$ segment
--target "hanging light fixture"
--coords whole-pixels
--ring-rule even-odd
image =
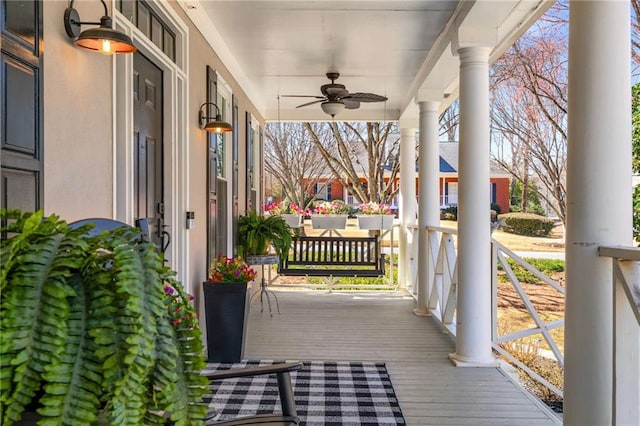
[[[74,0],[71,0],[69,6],[64,13],[64,24],[67,35],[72,38],[76,38],[75,43],[78,46],[93,51],[108,55],[126,53],[135,53],[137,49],[128,35],[112,28],[112,20],[108,13],[107,7],[104,0],[100,0],[104,7],[104,16],[100,17],[100,22],[82,22],[76,9],[73,8]],[[88,29],[81,32],[81,25],[100,25],[100,27]]]
[[[222,120],[219,108],[215,103],[207,102],[209,103],[204,103],[200,106],[199,117],[199,123],[200,127],[206,131],[216,133],[220,133],[231,132],[233,129],[232,125]],[[205,106],[209,105],[213,105],[216,109],[216,113],[215,117],[211,117],[207,115],[204,111]],[[209,122],[213,118],[215,120]]]
[[[333,117],[340,112],[345,109],[345,105],[343,102],[339,101],[326,101],[321,104],[321,107],[323,111],[327,114],[331,115]]]

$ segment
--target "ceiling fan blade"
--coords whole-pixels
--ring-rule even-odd
[[[358,109],[360,106],[360,102],[357,100],[346,97],[348,98],[342,98],[342,102],[344,103],[346,109]]]
[[[309,95],[279,95],[282,97],[289,97],[293,98],[295,97],[300,98],[298,97],[311,98],[320,99],[324,99],[324,97],[323,96]]]
[[[330,83],[332,84],[328,84],[322,85],[320,89],[322,94],[329,96],[330,93],[337,93],[337,91],[341,90],[345,90],[346,94],[344,95],[349,94],[344,85],[335,83]]]
[[[299,108],[304,107],[318,103],[323,102],[327,99],[323,98],[322,99],[313,101],[303,104],[297,106],[296,108]]]
[[[356,100],[360,102],[383,102],[387,100],[387,97],[371,93],[351,93],[342,100],[351,99]]]
[[[323,93],[327,92],[326,93],[327,97],[331,98],[333,97],[337,98],[341,98],[349,95],[349,91],[344,88],[331,87],[326,89]]]

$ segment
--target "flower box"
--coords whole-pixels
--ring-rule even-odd
[[[375,215],[359,215],[357,216],[359,228],[365,230],[381,230],[392,229],[394,220],[394,215],[373,214]]]
[[[314,229],[328,229],[332,230],[337,229],[345,229],[347,221],[347,214],[343,215],[311,215],[312,227]]]
[[[281,214],[281,215],[287,224],[290,228],[298,228],[302,226],[302,215],[294,214]]]

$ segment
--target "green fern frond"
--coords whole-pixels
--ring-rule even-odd
[[[208,380],[200,374],[206,364],[204,358],[201,332],[197,325],[197,315],[189,297],[184,290],[181,284],[174,279],[170,271],[166,270],[163,275],[164,281],[174,289],[177,294],[167,298],[167,306],[171,328],[170,333],[174,340],[174,344],[180,356],[176,358],[176,364],[175,371],[178,378],[173,380],[175,395],[170,400],[170,404],[164,409],[172,414],[172,419],[176,425],[184,425],[199,424],[206,415],[207,407],[202,404],[203,398],[207,392]]]
[[[69,313],[67,298],[74,295],[74,289],[65,282],[73,269],[78,269],[83,258],[77,254],[85,247],[76,232],[65,231],[66,225],[53,217],[37,222],[41,216],[37,214],[18,220],[14,229],[20,237],[7,240],[8,252],[14,254],[14,260],[6,271],[6,281],[1,307],[0,348],[3,361],[1,373],[3,377],[0,401],[2,405],[3,423],[9,425],[20,419],[25,406],[32,400],[41,386],[42,376],[47,366],[59,363],[66,332],[66,323]]]
[[[105,420],[114,425],[164,424],[169,414],[177,425],[201,425],[207,409],[203,402],[207,381],[200,373],[205,364],[202,343],[195,310],[182,286],[173,279],[174,273],[164,266],[154,244],[142,241],[139,231],[124,228],[91,237],[86,236],[90,226],[72,229],[56,217],[0,210],[0,218],[6,218],[4,230],[12,236],[0,242],[0,286],[2,290],[0,309],[0,421],[8,426],[20,420],[25,406],[33,402],[38,391],[40,425],[65,425],[92,424]],[[171,295],[164,292],[165,283],[175,290]]]
[[[93,354],[97,348],[88,332],[94,306],[90,300],[90,289],[85,286],[80,274],[76,274],[70,281],[77,296],[70,298],[70,315],[67,323],[68,331],[64,346],[64,351],[60,358],[60,362],[49,366],[43,376],[47,384],[44,386],[45,394],[41,399],[42,408],[38,409],[39,414],[56,424],[64,419],[73,419],[84,424],[91,424],[97,421],[100,410],[100,397],[102,390],[102,369],[100,364],[95,361]]]
[[[146,391],[145,378],[152,366],[154,357],[153,338],[155,327],[155,319],[145,308],[144,275],[140,273],[143,269],[140,257],[127,231],[112,232],[109,241],[99,237],[100,247],[108,251],[98,254],[93,264],[101,270],[107,270],[111,280],[104,278],[93,282],[97,286],[108,286],[113,288],[112,303],[117,310],[111,314],[117,333],[94,335],[95,339],[102,344],[95,354],[103,361],[104,381],[104,397],[111,402],[105,413],[112,424],[140,424],[145,414],[144,406]],[[108,291],[103,288],[103,295]]]

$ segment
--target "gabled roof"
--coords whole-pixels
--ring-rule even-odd
[[[440,160],[440,164],[439,169],[441,173],[456,173],[456,171],[441,155],[439,159]]]
[[[459,148],[459,142],[455,141],[445,141],[439,143],[440,157],[440,173],[457,173],[459,168],[458,154]],[[492,159],[490,162],[490,173],[492,176],[499,175],[508,176],[509,174]]]

